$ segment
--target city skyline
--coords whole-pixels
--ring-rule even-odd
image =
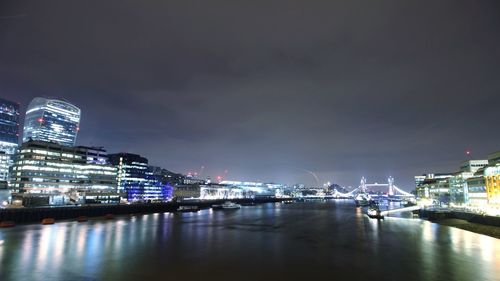
[[[379,0],[281,0],[249,1],[227,0],[194,1],[86,0],[2,0],[0,10],[0,280],[252,280],[444,280],[499,280],[500,273],[500,137],[498,110],[500,103],[500,0],[467,1],[463,0],[421,1]]]
[[[201,166],[199,170],[194,169],[189,171],[175,171],[186,175],[201,178],[208,178],[212,177],[216,181],[222,181],[232,179],[226,176],[228,171],[226,170],[218,176],[202,174],[204,172],[205,166]],[[50,102],[63,105],[67,107],[74,108],[78,109],[78,118],[81,113],[79,109],[68,101],[62,101],[55,98],[47,98],[35,97],[29,105],[26,111],[33,111],[29,109],[31,108],[33,103],[37,104],[41,102],[45,104]],[[320,187],[328,183],[328,184],[333,183],[337,184],[339,182],[333,182],[329,179],[321,180],[315,172],[304,169],[298,168],[293,168],[291,169],[299,170],[310,175],[313,179],[309,186],[315,186]],[[472,159],[472,152],[469,150],[465,151],[466,158],[464,158],[463,162],[466,162]],[[447,172],[454,173],[459,170],[456,162]],[[23,130],[23,138],[19,138],[20,144],[24,143],[24,140],[30,138],[25,136],[27,135]],[[377,178],[372,182],[383,182],[388,179]],[[344,187],[350,187],[355,188],[359,185],[355,184],[349,185],[350,184],[345,184]],[[53,142],[58,143],[58,136],[55,135],[51,137],[54,138]],[[301,184],[300,182],[287,182],[288,185]],[[126,154],[130,152],[121,151],[117,154]],[[74,140],[74,144],[76,144],[76,134],[73,136]],[[279,181],[264,181],[262,182],[281,182]],[[79,128],[75,132],[80,130],[77,123],[75,128]],[[251,178],[246,178],[247,181],[254,180]],[[92,146],[99,147],[103,147],[96,144]],[[387,177],[392,179],[392,174]],[[436,171],[430,172],[430,174],[436,173]],[[56,122],[67,122],[62,120]],[[44,140],[45,137],[43,137],[39,140]],[[361,180],[366,177],[361,176]],[[70,144],[61,143],[64,145],[68,145]],[[64,140],[67,137],[62,136]],[[24,117],[20,119],[24,121]],[[4,100],[8,103],[10,101]],[[26,128],[26,125],[22,126]],[[50,133],[49,136],[54,133]],[[488,157],[482,157],[485,159]],[[488,161],[486,160],[480,160],[483,161]],[[439,173],[443,171],[438,171]],[[428,174],[427,172],[424,174]],[[420,175],[416,175],[417,177]]]
[[[343,6],[315,3],[306,8],[297,3],[290,3],[282,14],[280,5],[270,5],[264,13],[258,2],[243,8],[224,4],[217,10],[198,8],[206,14],[184,4],[142,6],[137,12],[129,3],[111,21],[106,14],[114,6],[111,0],[94,10],[79,5],[63,14],[38,3],[29,8],[19,3],[5,4],[2,16],[23,15],[18,17],[0,19],[0,29],[6,38],[1,45],[0,93],[3,98],[20,102],[23,114],[30,99],[39,96],[64,98],[82,109],[83,116],[77,144],[104,146],[108,151],[137,153],[145,156],[154,164],[182,173],[204,168],[206,175],[226,175],[230,179],[316,184],[314,177],[304,170],[315,172],[321,180],[349,186],[358,184],[361,176],[381,182],[391,175],[406,190],[414,189],[413,176],[434,172],[453,172],[467,156],[464,152],[471,150],[473,159],[484,159],[490,153],[498,150],[495,107],[499,102],[500,83],[495,76],[499,69],[497,3],[493,2],[474,3],[458,2],[451,11],[446,3],[433,3],[431,7],[404,5],[375,5],[359,14],[355,4]],[[24,40],[8,40],[36,26],[39,32],[25,35]],[[258,9],[262,21],[255,27],[249,24]],[[85,32],[86,25],[106,27],[94,33]],[[216,18],[231,19],[234,25],[229,27],[220,24]],[[168,12],[170,24],[164,24],[162,15]],[[143,25],[136,27],[129,18],[140,21]],[[95,18],[91,24],[83,20],[88,16]],[[466,23],[461,20],[465,14],[471,18]],[[475,17],[467,11],[476,11],[481,17]]]

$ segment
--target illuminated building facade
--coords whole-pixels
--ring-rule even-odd
[[[453,175],[452,173],[438,173],[436,174],[428,174],[422,175],[426,178],[423,181],[419,178],[420,185],[416,187],[417,197],[427,199],[431,199],[437,202],[449,203],[450,199],[449,180]]]
[[[486,193],[484,185],[484,179],[478,178],[476,177],[483,172],[477,172],[483,170],[488,164],[488,160],[467,160],[461,164],[459,172],[449,179],[451,201],[454,205],[463,207],[468,206],[470,207],[483,205],[484,201],[486,198]],[[469,177],[474,179],[469,181]],[[473,203],[470,202],[471,199]]]
[[[137,154],[125,153],[118,153],[109,155],[111,163],[117,167],[118,171],[117,181],[120,192],[126,194],[126,198],[129,202],[142,201],[162,201],[169,200],[172,196],[172,185],[166,181],[161,169],[154,167],[150,167],[148,164],[148,159]]]
[[[102,148],[82,147],[69,147],[51,142],[37,141],[29,141],[22,144],[20,151],[16,156],[12,170],[11,181],[11,187],[14,191],[12,199],[22,200],[24,206],[37,205],[56,205],[102,203],[119,203],[116,180],[117,174],[116,168],[108,163],[106,151]]]
[[[488,159],[490,163],[485,169],[484,172],[486,187],[488,203],[491,207],[500,208],[500,151],[498,151],[489,155]]]
[[[0,184],[0,189],[7,189],[8,187],[8,181],[10,177],[9,169],[11,166],[13,162],[13,156],[5,153],[4,151],[0,151],[0,179],[1,177]]]
[[[481,169],[485,167],[489,164],[489,161],[487,160],[470,160],[463,162],[460,168],[460,171],[463,172],[467,172],[474,173]]]
[[[200,198],[201,194],[201,188],[199,184],[183,184],[181,185],[176,185],[174,188],[174,194],[173,192],[174,197],[178,200],[191,199],[196,199]]]
[[[79,125],[81,113],[79,108],[67,102],[53,99],[49,99],[37,97],[32,100],[27,109],[24,123],[23,138],[23,143],[31,139],[56,143],[67,146],[74,146],[76,141],[77,134],[79,130]]]
[[[281,197],[288,188],[286,185],[273,183],[252,182],[248,181],[234,181],[224,180],[218,184],[229,186],[236,188],[241,189],[241,191],[234,191],[233,193],[240,194],[243,198],[266,197]]]
[[[170,200],[173,196],[173,187],[169,177],[165,172],[166,170],[159,168],[161,167],[148,166],[146,173],[146,186],[143,193],[139,193],[140,198],[139,196],[138,200],[147,201],[163,201]]]
[[[449,183],[450,202],[456,206],[465,206],[468,202],[468,194],[466,182],[468,178],[473,177],[474,174],[470,172],[459,172],[454,175],[448,179]]]
[[[418,190],[418,187],[422,185],[426,178],[426,175],[421,175],[423,176],[415,176],[414,178],[415,184],[415,186]],[[417,196],[420,196],[418,193]]]
[[[19,136],[19,104],[0,98],[0,188],[6,188],[9,177],[9,169],[13,163],[13,156],[18,148]]]
[[[450,205],[457,207],[462,207],[471,211],[495,215],[500,215],[500,151],[489,155],[487,160],[469,160],[462,163],[459,171],[453,174],[429,174],[415,177],[417,196],[421,199],[430,199],[435,203],[450,203]]]
[[[484,208],[488,204],[485,179],[481,174],[480,176],[476,176],[466,179],[466,187],[468,200],[468,204],[471,208],[480,209]]]
[[[254,193],[250,191],[245,190],[237,186],[231,185],[219,184],[215,184],[209,183],[211,184],[206,184],[200,185],[200,199],[226,199],[249,198],[254,198]]]

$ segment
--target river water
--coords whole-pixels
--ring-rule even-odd
[[[70,222],[59,222],[54,225],[26,225],[0,230],[0,280],[237,280],[336,280],[500,280],[500,240],[486,236],[410,218],[389,217],[382,221],[370,220],[350,201],[336,201],[332,200],[289,204],[266,204],[244,207],[240,210],[228,211],[203,210],[197,213],[171,213],[118,217],[114,220],[93,220],[84,223]]]

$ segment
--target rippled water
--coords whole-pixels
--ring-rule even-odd
[[[141,215],[133,217],[119,217],[112,221],[94,220],[85,223],[63,222],[48,226],[28,225],[0,230],[0,280],[230,280],[312,280],[316,278],[337,280],[500,280],[500,240],[493,238],[416,219],[388,218],[383,221],[370,220],[354,207],[350,201],[326,201],[289,204],[267,204],[247,207],[234,211],[221,211],[203,210],[197,213],[172,213]]]

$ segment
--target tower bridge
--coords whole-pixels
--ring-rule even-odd
[[[395,185],[393,176],[387,179],[387,183],[367,183],[366,177],[362,177],[359,186],[353,190],[347,193],[342,193],[335,190],[335,195],[339,197],[354,197],[358,194],[363,193],[380,193],[382,197],[395,198],[403,199],[407,198],[411,198],[415,197],[414,195],[401,189]]]

